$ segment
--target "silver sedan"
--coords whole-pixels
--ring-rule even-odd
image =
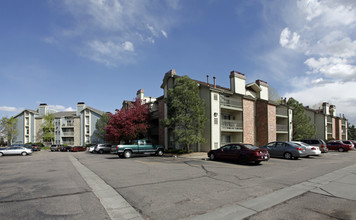
[[[7,148],[0,148],[0,156],[7,155],[24,155],[22,156],[31,155],[32,153],[32,149],[24,148],[26,147],[16,146],[11,146]]]
[[[296,141],[292,141],[292,143],[293,143],[304,148],[305,148],[305,150],[308,156],[319,156],[321,155],[321,151],[319,147],[315,146],[312,146],[307,144],[303,142]]]

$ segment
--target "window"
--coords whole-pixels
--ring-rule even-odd
[[[214,94],[214,100],[217,101],[218,99],[218,95],[216,94]]]

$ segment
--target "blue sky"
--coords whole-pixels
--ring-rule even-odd
[[[316,107],[325,101],[336,106],[338,115],[343,113],[352,124],[356,124],[356,3],[352,0],[300,0],[275,1],[251,0],[229,1],[207,0],[154,0],[150,1],[138,0],[123,1],[117,0],[85,0],[77,1],[65,0],[61,1],[49,0],[36,1],[2,0],[0,4],[0,80],[1,84],[0,109],[0,116],[13,116],[25,108],[36,109],[40,103],[45,103],[58,110],[75,110],[76,103],[82,101],[92,107],[105,111],[112,112],[121,106],[123,100],[133,100],[138,89],[144,89],[146,96],[158,97],[164,93],[160,87],[165,73],[174,68],[179,75],[187,75],[194,79],[204,81],[207,75],[216,76],[218,85],[229,87],[229,72],[234,70],[244,73],[248,83],[260,78],[277,90],[279,95],[285,97],[293,97],[306,105]]]

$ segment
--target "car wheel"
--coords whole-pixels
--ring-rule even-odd
[[[55,151],[51,149],[51,152]]]
[[[28,154],[26,152],[21,152],[23,153],[20,155],[25,156]]]
[[[156,155],[161,156],[163,155],[163,150],[161,149],[159,149],[156,154]]]
[[[258,165],[262,162],[260,161],[255,161],[255,164]]]
[[[287,159],[292,159],[292,154],[288,152],[287,151],[284,155],[284,158]]]
[[[99,151],[100,154],[103,154],[104,152],[101,148]]]
[[[340,152],[344,152],[345,151],[344,148],[339,148],[338,151]]]
[[[213,153],[211,153],[209,157],[211,159],[209,160],[213,160],[212,161],[216,159],[215,154]]]
[[[132,156],[132,152],[130,150],[126,150],[125,152],[124,150],[124,157],[126,158],[130,158]]]
[[[3,156],[3,153],[0,153],[0,157]]]

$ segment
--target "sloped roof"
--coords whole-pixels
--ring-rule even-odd
[[[63,111],[61,112],[57,112],[52,114],[57,118],[58,117],[75,117],[76,115],[76,111]]]
[[[81,112],[85,110],[85,109],[89,109],[89,110],[94,112],[100,115],[103,115],[105,112],[91,107],[87,106],[81,111]]]

